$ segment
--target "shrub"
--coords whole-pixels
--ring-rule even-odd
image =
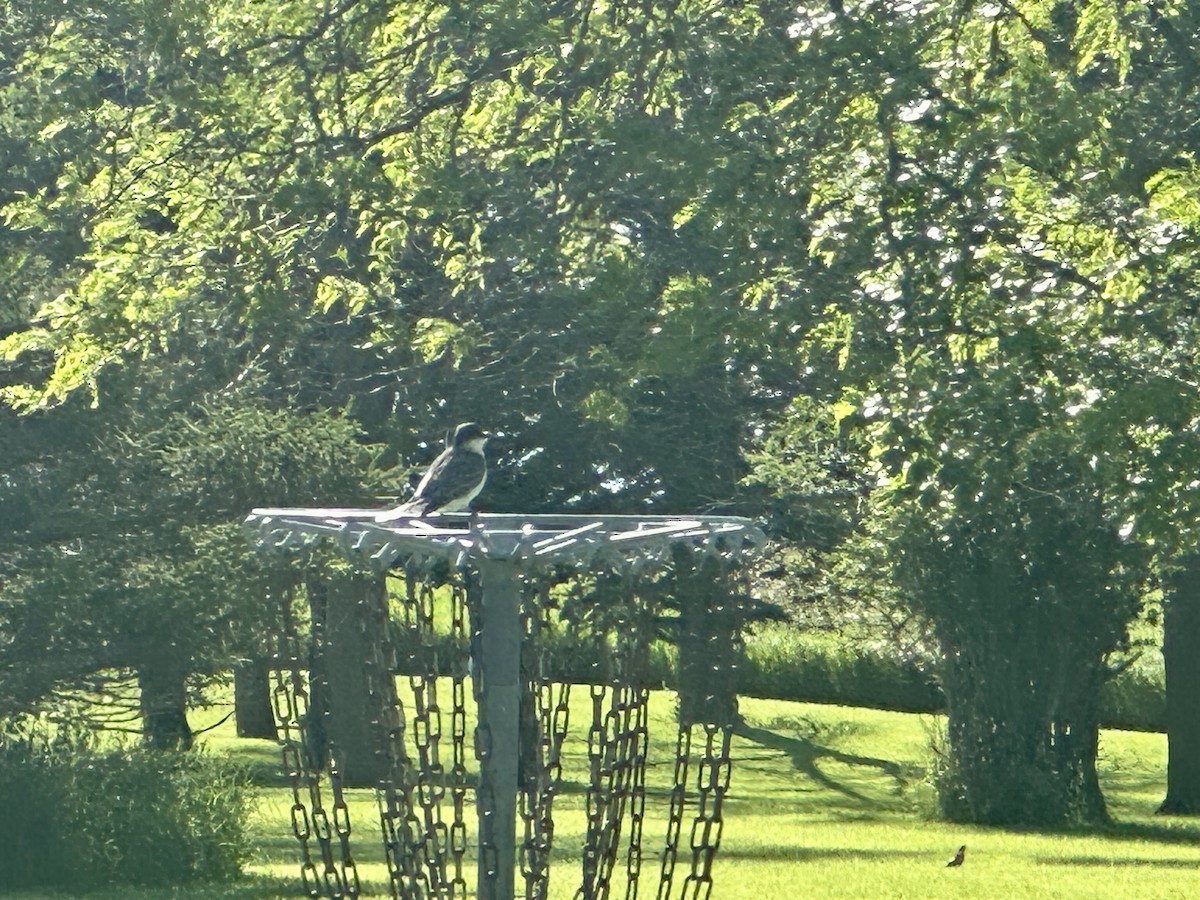
[[[911,712],[944,712],[944,699],[934,676],[915,662],[863,641],[822,633],[801,631],[790,625],[764,625],[746,637],[746,658],[739,676],[739,692],[744,695],[773,699],[828,703]],[[1127,669],[1103,685],[1100,696],[1100,721],[1105,727],[1149,731],[1165,731],[1165,690],[1161,665],[1140,664]]]
[[[163,885],[237,877],[249,849],[244,821],[248,797],[246,776],[238,767],[197,753],[167,753],[127,749],[100,752],[78,735],[49,736],[41,731],[0,737],[0,807],[8,811],[0,820],[0,890],[47,888],[79,890],[111,884]]]
[[[760,698],[837,704],[909,712],[944,712],[944,697],[933,673],[913,659],[906,659],[881,644],[827,632],[805,631],[787,623],[757,625],[745,638],[745,656],[737,677],[739,694]],[[1165,693],[1160,666],[1133,666],[1105,683],[1101,691],[1100,722],[1107,727],[1152,731],[1165,730]],[[543,635],[541,644],[547,673],[552,679],[580,683],[604,681],[607,665],[595,643],[564,629]],[[660,640],[651,644],[645,677],[652,686],[677,687],[677,648]],[[420,669],[411,660],[420,654],[419,641],[403,628],[394,625],[393,639],[399,648],[397,674],[409,674]],[[447,660],[462,651],[447,634],[434,640],[439,660]]]
[[[1108,727],[1144,731],[1166,731],[1166,695],[1162,668],[1135,666],[1122,672],[1114,678],[1106,682],[1101,691],[1101,722]]]
[[[841,641],[827,636],[810,635],[785,625],[770,625],[762,628],[746,639],[746,658],[739,679],[739,692],[750,696],[811,702],[826,702],[912,712],[927,712],[941,709],[942,697],[931,676],[912,662],[863,646],[862,642]]]

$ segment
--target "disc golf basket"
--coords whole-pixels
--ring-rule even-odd
[[[585,796],[580,872],[568,878],[576,898],[637,897],[645,857],[658,864],[657,899],[709,897],[729,778],[741,601],[731,587],[732,569],[762,548],[766,536],[749,520],[734,517],[449,515],[379,524],[373,510],[255,509],[245,525],[260,548],[295,557],[273,593],[279,614],[275,643],[274,707],[292,796],[291,825],[299,845],[303,890],[311,897],[359,897],[363,889],[353,851],[346,785],[374,785],[391,897],[513,899],[519,875],[526,898],[548,897],[557,798],[572,790]],[[678,711],[670,781],[648,791],[649,716],[651,644],[668,631],[678,648]],[[586,737],[586,771],[564,773],[572,689],[587,692],[589,719],[574,733]],[[660,845],[642,851],[648,802],[665,807],[666,829]],[[571,640],[564,643],[562,621],[570,621]],[[466,878],[475,865],[474,893]]]

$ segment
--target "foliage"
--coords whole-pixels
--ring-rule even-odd
[[[13,467],[10,497],[30,510],[27,517],[6,523],[4,643],[0,656],[6,675],[1,693],[5,710],[22,712],[57,685],[87,677],[95,689],[94,673],[105,670],[122,679],[130,669],[199,685],[227,670],[234,660],[257,652],[265,624],[263,586],[270,573],[242,537],[237,522],[250,505],[305,505],[369,499],[364,481],[372,478],[372,449],[359,442],[356,426],[335,414],[320,412],[300,416],[253,403],[220,403],[158,412],[127,404],[123,424],[84,435],[75,450]]]
[[[166,885],[237,878],[248,855],[246,820],[249,797],[245,776],[232,763],[202,754],[157,754],[144,751],[100,750],[85,738],[67,731],[52,733],[42,726],[24,727],[7,733],[0,744],[0,801],[11,814],[5,816],[0,836],[6,849],[0,868],[0,884],[6,892],[37,887],[76,891],[111,885]]]
[[[885,639],[847,633],[804,632],[789,625],[774,623],[755,628],[746,638],[746,658],[739,674],[739,692],[742,696],[914,712],[945,712],[945,699],[929,662],[902,655]],[[1123,669],[1104,682],[1099,695],[1099,719],[1102,727],[1157,732],[1165,730],[1165,694],[1162,668],[1140,663]]]
[[[1028,404],[1008,380],[995,374],[985,382],[963,381],[973,419],[1001,430],[1008,440],[939,462],[919,459],[907,467],[893,490],[878,496],[892,511],[872,519],[871,534],[886,545],[886,567],[911,606],[929,619],[939,646],[939,673],[949,712],[949,738],[941,808],[953,819],[999,823],[1051,823],[1104,817],[1094,770],[1100,694],[1108,655],[1128,648],[1127,624],[1138,610],[1138,579],[1145,566],[1137,547],[1121,539],[1106,494],[1109,486],[1098,464],[1088,459],[1074,429],[1047,415],[1045,399]],[[1033,780],[1037,790],[1015,789]]]
[[[750,10],[710,12],[702,3],[662,8],[643,26],[640,9],[556,4],[541,13],[521,2],[401,6],[377,0],[317,12],[308,4],[211,3],[171,11],[150,34],[127,30],[137,5],[123,5],[101,18],[63,12],[44,50],[67,59],[40,123],[23,122],[28,151],[46,154],[69,135],[83,144],[77,165],[54,164],[7,208],[16,233],[86,226],[79,249],[44,285],[55,301],[6,342],[12,359],[47,363],[8,389],[9,401],[25,409],[58,402],[75,386],[96,386],[95,372],[141,353],[165,353],[174,323],[191,319],[235,322],[254,335],[232,348],[243,364],[273,370],[305,366],[301,391],[314,389],[310,346],[331,348],[327,403],[343,398],[374,435],[388,435],[404,451],[432,424],[477,417],[522,434],[519,467],[534,496],[500,472],[492,496],[528,508],[728,505],[743,467],[737,455],[745,414],[779,403],[770,383],[795,380],[783,352],[807,305],[790,287],[823,275],[806,256],[787,260],[788,250],[808,242],[797,181],[776,160],[780,152],[801,161],[815,154],[760,112],[792,102],[778,87],[804,71],[783,28]],[[744,61],[752,57],[778,73],[756,86]],[[41,88],[39,71],[21,68],[21,79]],[[114,81],[115,101],[91,83]],[[12,29],[45,27],[16,15]],[[805,77],[802,92],[824,89]],[[769,320],[743,313],[769,308]]]
[[[1162,672],[1136,666],[1124,670],[1103,685],[1100,696],[1101,722],[1104,727],[1140,731],[1163,732],[1167,730],[1165,685]]]

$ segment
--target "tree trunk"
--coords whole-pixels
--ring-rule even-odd
[[[1167,794],[1157,812],[1175,815],[1200,815],[1200,713],[1196,699],[1200,694],[1200,555],[1192,555],[1183,560],[1182,567],[1169,577],[1164,605],[1164,626],[1163,649],[1166,683],[1166,719],[1168,742]]]
[[[169,750],[186,750],[192,748],[193,734],[187,720],[186,707],[186,674],[166,665],[147,664],[137,670],[140,693],[140,707],[143,723],[143,736],[145,745],[154,749]]]
[[[267,662],[263,659],[251,659],[236,666],[234,670],[234,693],[236,733],[239,737],[277,740],[278,736],[272,705],[272,692]]]
[[[382,721],[377,704],[394,702],[394,688],[389,692],[385,683],[372,693],[366,662],[375,652],[373,641],[383,637],[372,633],[370,610],[384,599],[379,595],[385,590],[384,579],[358,576],[338,576],[327,582],[322,650],[314,674],[322,684],[313,691],[314,697],[321,696],[323,706],[328,709],[322,736],[333,753],[344,783],[348,786],[374,786],[389,775],[387,756],[381,751],[379,729],[374,723]]]
[[[1100,657],[1073,659],[1069,672],[1059,678],[1029,677],[1037,663],[1021,652],[1033,649],[1017,645],[1009,647],[1009,663],[977,648],[947,652],[942,682],[947,702],[947,745],[943,769],[939,774],[939,798],[942,814],[950,820],[985,825],[1056,827],[1107,822],[1108,815],[1094,765],[1098,749],[1098,711],[1095,699],[1103,679]]]
[[[731,725],[737,721],[736,684],[734,677],[737,662],[734,637],[738,624],[729,585],[722,576],[719,564],[711,556],[695,563],[689,552],[680,547],[674,554],[674,576],[679,606],[678,671],[679,724],[686,726],[696,723]]]

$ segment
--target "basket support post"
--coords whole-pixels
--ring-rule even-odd
[[[522,636],[520,614],[521,580],[517,564],[509,560],[484,559],[479,564],[483,592],[479,644],[479,662],[483,680],[483,691],[479,708],[479,725],[487,751],[481,760],[479,790],[480,806],[478,900],[512,900],[515,887],[516,810],[519,760],[520,667]]]

